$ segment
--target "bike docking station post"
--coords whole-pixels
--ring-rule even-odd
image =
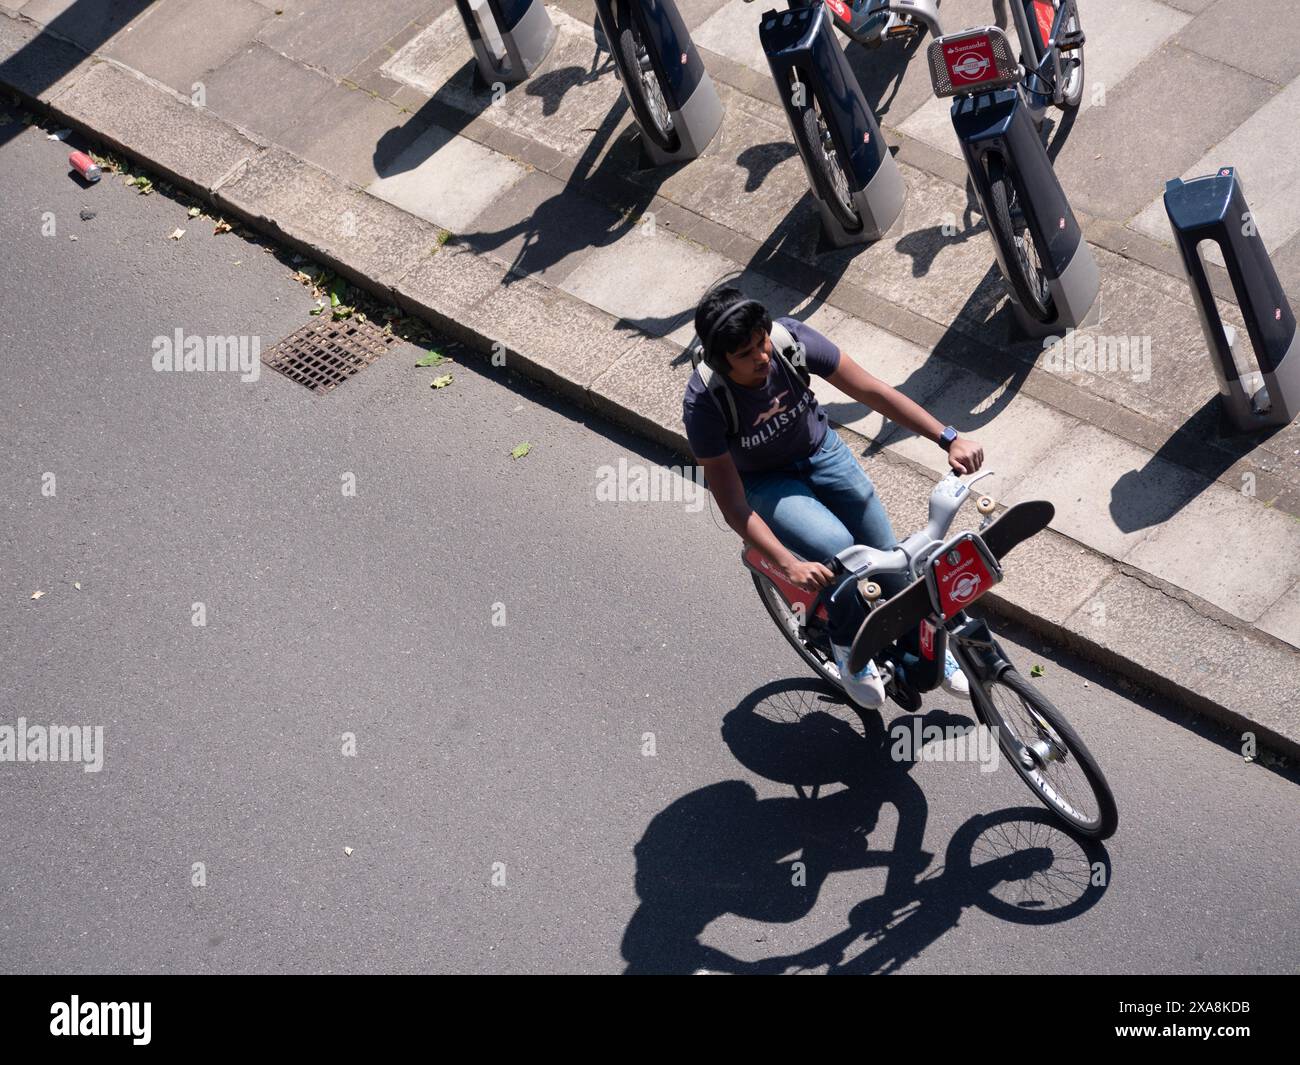
[[[457,9],[465,25],[475,56],[479,75],[485,84],[522,82],[527,79],[548,55],[557,37],[557,31],[541,0],[455,0]]]
[[[1296,319],[1255,223],[1234,167],[1222,167],[1216,174],[1184,181],[1177,179],[1167,182],[1164,203],[1197,309],[1218,381],[1223,406],[1232,424],[1242,432],[1288,425],[1300,412],[1300,346],[1296,338]],[[1255,354],[1258,370],[1241,373],[1236,360],[1236,329],[1222,322],[1200,252],[1201,242],[1209,240],[1219,247]]]
[[[1033,110],[1019,86],[1024,75],[1005,33],[994,25],[937,38],[928,48],[928,59],[935,96],[954,97],[951,116],[980,206],[993,238],[997,261],[1010,291],[1012,309],[1024,334],[1039,339],[1099,321],[1099,270],[1048,157]],[[1015,226],[1017,213],[1024,218],[1024,233],[1000,235],[995,192]],[[1016,288],[1011,269],[1040,289],[1037,309]],[[991,166],[1010,183],[1010,195],[1004,182],[997,190],[990,175]]]
[[[762,14],[759,35],[790,123],[827,236],[836,248],[881,239],[902,213],[906,192],[904,180],[844,53],[835,38],[833,24],[823,4]],[[826,201],[837,195],[840,214]],[[836,191],[835,181],[846,181],[846,186]],[[856,217],[856,225],[847,224],[845,216]],[[804,133],[815,129],[815,141]]]
[[[595,0],[595,8],[624,90],[639,126],[641,146],[654,167],[697,158],[714,138],[722,123],[724,108],[674,0],[618,0],[616,12],[613,0]],[[639,96],[634,95],[636,84],[646,88]],[[666,115],[653,115],[655,108],[666,110]],[[651,114],[640,113],[647,106]]]

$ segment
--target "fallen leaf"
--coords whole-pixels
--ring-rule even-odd
[[[436,350],[432,350],[416,362],[415,366],[420,367],[435,366],[440,364],[445,361],[449,361],[448,358]]]
[[[176,228],[166,239],[178,241],[183,237],[186,231],[181,228]]]
[[[1044,666],[1036,664],[1031,667],[1030,675],[1034,678],[1042,677],[1045,673]]]
[[[31,600],[37,600],[43,597],[46,594],[42,591],[37,589],[31,596]]]
[[[531,446],[527,441],[516,446],[511,452],[512,459],[517,459],[525,456],[530,452]]]
[[[447,387],[452,383],[453,377],[450,373],[433,379],[430,386],[435,389],[439,389]]]
[[[325,310],[323,303],[317,301],[316,305],[309,311],[310,315],[315,316],[319,315]]]
[[[232,231],[232,226],[223,219],[219,219],[214,226],[214,235],[218,235]]]

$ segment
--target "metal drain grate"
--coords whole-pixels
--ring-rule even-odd
[[[337,321],[316,321],[302,327],[271,348],[263,357],[264,364],[319,394],[326,393],[382,356],[394,339],[373,322]]]

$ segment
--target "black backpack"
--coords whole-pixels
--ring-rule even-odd
[[[703,360],[703,345],[697,335],[688,348],[692,365],[699,374],[703,383],[721,412],[727,427],[727,436],[736,436],[740,433],[739,417],[734,398],[725,375],[717,372]],[[796,377],[805,389],[809,386],[811,377],[802,348],[787,328],[777,321],[773,321],[770,332],[773,342],[774,353],[785,367],[787,374]]]

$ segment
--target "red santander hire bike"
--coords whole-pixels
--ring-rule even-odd
[[[815,593],[792,585],[750,544],[741,551],[762,601],[784,636],[817,675],[844,691],[831,649],[826,600],[844,581],[855,581],[868,613],[855,638],[848,664],[854,672],[874,660],[892,699],[909,712],[921,709],[921,695],[941,684],[946,651],[950,649],[969,681],[972,705],[978,720],[993,732],[1003,753],[1036,797],[1075,835],[1097,841],[1113,835],[1119,822],[1114,796],[1094,757],[1058,709],[1015,668],[983,619],[970,616],[967,609],[1003,578],[1002,560],[1011,550],[1047,527],[1055,513],[1050,501],[1030,501],[1014,504],[993,521],[996,504],[986,495],[977,501],[983,519],[978,530],[948,536],[959,509],[971,495],[970,485],[991,471],[965,482],[952,473],[940,480],[929,497],[928,524],[888,551],[853,545],[826,562],[837,578]],[[903,576],[912,583],[887,600],[876,579],[885,574]]]

